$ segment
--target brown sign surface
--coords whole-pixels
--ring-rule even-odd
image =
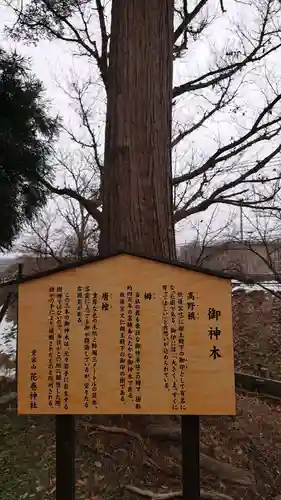
[[[233,360],[231,298],[231,284],[229,280],[129,255],[120,255],[19,284],[18,386],[18,413],[23,414],[200,414],[218,415],[235,413],[234,365]]]

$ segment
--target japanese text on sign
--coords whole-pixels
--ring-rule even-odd
[[[67,274],[60,273],[56,276],[20,285],[19,324],[19,411],[23,413],[126,414],[182,413],[193,414],[222,414],[233,411],[234,401],[233,353],[231,323],[231,284],[224,280],[216,280],[216,296],[213,292],[213,278],[203,276],[199,273],[182,274],[182,270],[145,262],[140,266],[128,260],[122,268],[114,261],[104,275],[102,271],[108,264],[101,264],[99,273],[93,277],[86,267]],[[36,308],[31,306],[34,295],[37,297]],[[126,280],[127,270],[130,281]]]

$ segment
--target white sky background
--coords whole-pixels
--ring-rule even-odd
[[[4,36],[4,28],[7,24],[11,26],[14,20],[11,10],[4,6],[0,0],[0,45],[7,49],[17,48],[20,53],[31,58],[33,71],[37,77],[43,81],[46,89],[46,94],[52,103],[52,112],[59,113],[63,117],[65,124],[83,134],[83,129],[79,129],[79,123],[70,100],[58,86],[57,81],[63,86],[67,86],[67,81],[73,72],[81,77],[91,75],[96,82],[95,86],[91,88],[92,96],[91,103],[93,111],[93,120],[100,128],[100,138],[102,143],[105,103],[104,98],[105,94],[99,83],[98,72],[93,70],[93,66],[89,66],[85,59],[74,57],[68,44],[60,41],[40,41],[35,47],[9,41]],[[202,69],[208,69],[210,62],[214,60],[215,54],[227,44],[231,50],[235,49],[234,21],[242,23],[248,28],[256,21],[249,13],[249,7],[243,3],[230,0],[226,1],[227,14],[221,15],[220,4],[219,0],[210,0],[209,9],[213,9],[216,14],[216,20],[205,30],[203,40],[190,43],[187,56],[175,64],[174,73],[174,78],[176,85],[182,83]],[[199,164],[217,148],[218,139],[223,142],[237,134],[237,116],[229,111],[216,113],[215,117],[209,121],[207,127],[201,128],[188,139],[180,144],[174,154],[178,172],[182,171],[194,158]],[[244,125],[250,124],[257,111],[263,97],[261,91],[265,84],[265,69],[262,63],[259,69],[249,75],[247,79],[247,84],[242,86],[236,103],[245,108]],[[201,107],[206,105],[206,101],[202,99],[200,90],[198,96],[191,94],[183,96],[179,100],[174,118],[184,125],[191,122],[199,116]],[[195,231],[191,229],[190,224],[200,221],[203,228],[208,221],[214,208],[210,209],[193,217],[188,221],[181,222],[177,229],[177,244],[195,238]],[[221,227],[228,219],[230,211],[228,207],[220,204],[212,225],[214,229]],[[274,74],[274,81],[278,83],[281,77],[281,65],[276,63],[280,58],[280,54],[274,53],[266,69]],[[66,134],[62,134],[58,146],[65,151],[72,150],[73,146]],[[239,162],[252,161],[256,158],[251,153],[250,157],[246,155]],[[57,177],[57,184],[63,184],[64,178],[60,172]],[[239,213],[234,222],[234,230],[239,228]],[[49,204],[48,211],[54,210],[54,205]],[[223,182],[224,178],[220,175],[219,182]],[[262,155],[267,152],[263,148]],[[101,154],[103,149],[101,145]]]

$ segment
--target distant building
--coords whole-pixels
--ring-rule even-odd
[[[185,244],[178,248],[178,259],[184,262],[216,270],[233,272],[256,279],[258,281],[275,279],[280,274],[281,279],[281,241],[276,241],[268,243],[253,241],[244,242],[228,241],[202,246],[199,242]]]

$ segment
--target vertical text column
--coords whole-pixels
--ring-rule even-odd
[[[63,353],[63,389],[64,409],[68,411],[69,397],[69,367],[70,345],[70,297],[68,293],[65,293],[64,300],[64,324],[63,322],[64,329],[64,333],[63,344],[64,348]]]
[[[139,292],[136,292],[135,301],[135,365],[136,379],[135,383],[136,387],[135,386],[136,391],[135,400],[135,408],[139,410],[141,407],[142,396],[141,393],[141,313],[140,296]]]
[[[54,380],[54,367],[53,363],[54,347],[54,339],[55,341],[54,332],[54,325],[55,303],[55,291],[54,287],[49,287],[49,299],[48,301],[49,305],[48,316],[49,330],[48,335],[48,401],[49,407],[53,407],[53,402]]]

